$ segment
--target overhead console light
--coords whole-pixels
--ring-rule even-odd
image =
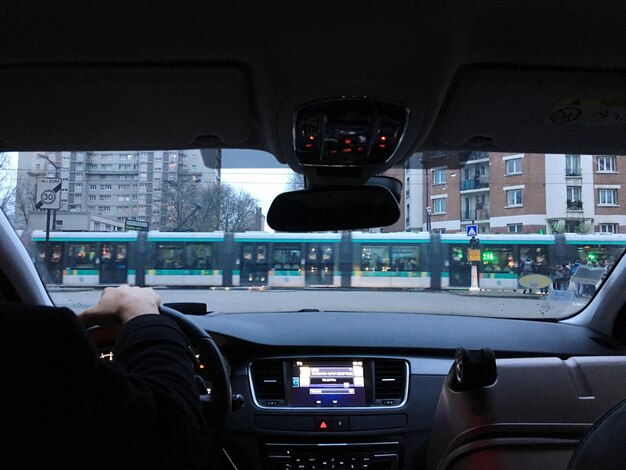
[[[406,128],[409,111],[406,107],[386,101],[364,98],[343,98],[306,104],[297,110],[294,116],[293,132],[294,148],[298,162],[304,166],[321,166],[340,167],[379,165],[386,162],[392,157],[403,137]]]

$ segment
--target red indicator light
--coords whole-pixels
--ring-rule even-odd
[[[337,151],[336,149],[332,149],[331,151],[330,149],[330,153],[334,155],[335,153],[336,155]]]
[[[352,143],[352,140],[350,139],[346,139],[345,138],[344,142],[347,146],[348,145]]]
[[[310,135],[309,138],[309,140],[313,141],[314,139],[315,141],[315,137],[312,135]]]
[[[379,144],[379,146],[378,144],[379,148],[384,149],[385,148],[385,144]]]
[[[364,149],[364,147],[359,147],[356,149],[360,152],[362,152]]]
[[[304,146],[307,148],[312,148],[313,144],[309,143],[308,143]]]
[[[328,427],[328,425],[324,422],[326,421],[322,421],[319,426],[320,429],[327,429]]]
[[[383,142],[387,140],[386,135],[385,137],[384,135],[380,137],[380,140],[383,141]]]
[[[350,148],[344,148],[342,151],[345,153],[349,153],[353,150]]]

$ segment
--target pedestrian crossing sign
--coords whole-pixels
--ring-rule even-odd
[[[468,225],[466,228],[466,235],[469,237],[473,237],[478,235],[478,226],[476,225]]]

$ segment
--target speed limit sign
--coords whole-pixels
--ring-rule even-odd
[[[35,207],[38,209],[60,209],[61,205],[61,191],[62,183],[60,178],[39,178],[37,181],[37,187],[35,201]]]

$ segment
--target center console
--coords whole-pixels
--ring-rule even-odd
[[[359,357],[285,357],[256,360],[249,364],[248,373],[253,400],[257,411],[254,417],[255,427],[263,432],[262,455],[265,468],[272,470],[364,469],[397,470],[402,450],[401,439],[394,433],[406,428],[408,417],[403,409],[408,397],[409,363],[402,359]]]

